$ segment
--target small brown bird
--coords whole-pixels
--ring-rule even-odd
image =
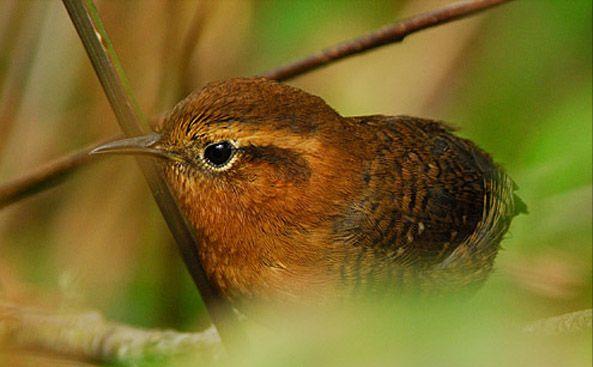
[[[94,153],[146,154],[160,158],[165,175],[176,195],[184,213],[200,235],[200,259],[211,283],[236,304],[244,300],[299,302],[304,294],[319,297],[350,294],[381,285],[398,290],[418,288],[422,291],[450,290],[481,283],[490,272],[502,238],[515,215],[525,210],[525,206],[513,193],[515,184],[490,157],[471,142],[453,135],[450,128],[440,122],[405,116],[374,116],[342,117],[320,98],[292,87],[265,79],[242,78],[212,83],[183,100],[168,114],[159,133],[113,142],[98,148]]]

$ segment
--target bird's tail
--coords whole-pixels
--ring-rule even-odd
[[[484,177],[485,193],[482,220],[478,223],[473,233],[444,260],[433,269],[432,278],[440,283],[444,289],[458,289],[470,286],[480,285],[485,280],[492,269],[495,257],[500,248],[500,244],[514,217],[522,213],[528,213],[525,203],[513,192],[518,188],[512,180],[500,167],[492,167]]]

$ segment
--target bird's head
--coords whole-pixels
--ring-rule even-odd
[[[308,222],[317,221],[332,213],[334,205],[348,197],[352,181],[348,174],[359,162],[349,151],[355,137],[348,131],[353,127],[320,98],[289,86],[264,79],[242,78],[212,83],[181,101],[165,118],[160,131],[144,136],[125,139],[106,144],[96,149],[94,153],[131,154],[149,155],[160,159],[168,181],[189,218],[198,227],[223,226],[230,227],[229,222],[258,226],[262,232],[293,224],[306,227]]]

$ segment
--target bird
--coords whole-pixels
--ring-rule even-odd
[[[198,235],[200,260],[210,284],[235,306],[254,302],[299,303],[306,299],[347,298],[367,291],[439,293],[479,287],[491,272],[502,241],[515,215],[526,212],[526,206],[516,194],[517,185],[492,158],[469,140],[456,136],[453,128],[443,122],[407,116],[374,115],[346,117],[339,114],[321,98],[283,83],[256,77],[211,82],[179,102],[150,134],[110,142],[95,149],[94,154],[121,154],[148,155],[156,159],[185,217]]]

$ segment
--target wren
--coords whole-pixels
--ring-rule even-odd
[[[347,296],[359,290],[380,287],[396,291],[415,288],[429,292],[454,290],[482,283],[490,273],[502,239],[514,216],[525,211],[525,204],[514,194],[515,184],[498,165],[472,142],[454,135],[451,128],[441,122],[412,117],[382,115],[343,117],[319,98],[296,88],[261,78],[240,78],[210,84],[181,101],[167,116],[157,133],[113,142],[98,148],[94,153],[145,154],[159,158],[165,175],[184,213],[199,235],[200,259],[212,285],[232,302],[257,301],[301,302],[303,295],[322,298],[331,295]]]

